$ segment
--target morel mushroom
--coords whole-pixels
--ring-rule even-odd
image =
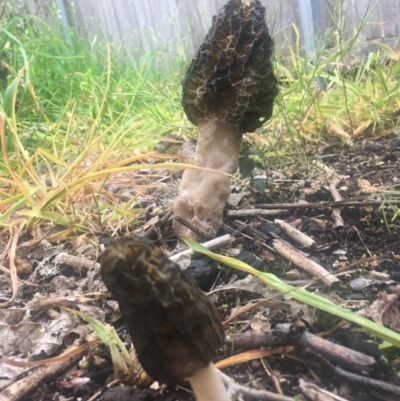
[[[117,301],[130,334],[141,365],[152,378],[163,383],[174,384],[188,378],[199,401],[229,401],[220,375],[211,361],[215,358],[217,349],[222,346],[224,338],[223,327],[213,304],[199,288],[194,280],[175,263],[169,260],[165,254],[148,240],[129,237],[118,239],[106,248],[100,262],[102,279]]]
[[[273,48],[273,42],[265,23],[265,7],[257,0],[249,4],[244,3],[240,0],[230,0],[213,19],[212,26],[192,62],[182,82],[183,88],[183,108],[189,120],[199,128],[198,139],[194,165],[231,174],[237,170],[242,137],[244,132],[253,132],[272,116],[273,101],[277,93],[276,81],[270,60]],[[204,170],[188,169],[183,172],[178,195],[174,204],[174,216],[179,215],[204,231],[215,235],[222,224],[223,208],[230,193],[229,176]],[[176,233],[197,237],[192,231],[174,220],[174,229]]]

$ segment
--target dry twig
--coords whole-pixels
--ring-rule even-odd
[[[309,248],[313,248],[317,245],[316,244],[314,240],[308,236],[282,220],[278,219],[274,219],[274,223],[291,238],[302,246]]]
[[[284,209],[288,210],[293,209],[321,209],[329,207],[382,207],[385,203],[396,206],[400,206],[400,200],[389,200],[385,201],[381,200],[370,200],[365,202],[361,202],[352,200],[337,201],[339,202],[331,201],[322,202],[314,203],[307,203],[285,204],[257,204],[256,207],[263,209]],[[357,199],[363,199],[366,197],[356,198]],[[380,194],[376,193],[373,195],[376,196]]]
[[[184,226],[188,228],[201,237],[210,240],[214,238],[214,235],[207,232],[206,232],[193,224],[182,217],[183,216],[178,215],[173,219],[179,223]]]
[[[371,370],[376,364],[376,363],[373,357],[365,355],[359,352],[329,341],[305,331],[303,326],[298,324],[278,324],[273,332],[275,336],[280,337],[286,342],[296,346],[300,349],[307,349],[311,352],[321,355],[336,364],[352,370],[361,372]]]
[[[309,398],[314,401],[349,401],[333,393],[319,387],[315,384],[307,381],[301,378],[299,380],[299,386],[303,393]]]
[[[219,237],[203,243],[201,245],[208,249],[216,249],[227,245],[231,242],[233,238],[231,235],[227,234],[226,235]],[[175,262],[179,260],[182,256],[191,256],[196,252],[191,249],[187,249],[187,250],[181,252],[170,256],[168,255],[169,259]]]
[[[227,390],[231,397],[232,401],[241,400],[249,398],[250,399],[270,401],[294,401],[294,399],[283,395],[277,394],[264,390],[257,390],[246,387],[236,383],[233,379],[221,372],[220,374]]]
[[[339,367],[332,364],[326,359],[317,353],[313,353],[312,357],[318,360],[329,373],[334,377],[335,376],[355,384],[360,385],[363,389],[368,388],[372,390],[376,390],[380,392],[383,392],[387,395],[392,394],[390,395],[400,396],[400,386],[398,386],[378,380],[356,374],[345,370]]]
[[[161,228],[165,226],[170,218],[171,218],[173,214],[173,211],[172,206],[164,215],[161,219],[157,224],[157,226]],[[155,227],[153,224],[146,232],[143,237],[152,238],[158,235]]]
[[[259,209],[248,209],[234,210],[230,210],[227,212],[227,216],[230,217],[245,217],[270,216],[274,216],[280,214],[286,214],[288,210],[280,210],[275,208],[271,210]]]
[[[80,272],[82,268],[86,270],[97,269],[101,266],[97,263],[95,261],[84,258],[77,256],[71,255],[66,252],[62,252],[57,255],[54,260],[54,264],[64,264],[73,267],[74,271]]]
[[[0,399],[3,401],[17,401],[27,394],[46,382],[48,383],[53,378],[61,374],[79,361],[82,357],[86,349],[84,351],[65,360],[57,364],[53,364],[41,367],[38,368],[29,375],[14,383],[0,393]]]
[[[334,221],[334,226],[335,228],[339,228],[344,227],[344,222],[341,216],[340,208],[336,207],[335,206],[332,210],[332,217]],[[329,186],[329,190],[335,202],[338,202],[342,201],[342,198],[336,187],[336,183],[331,183]]]
[[[313,276],[317,276],[327,285],[331,288],[337,287],[340,283],[340,280],[330,273],[323,267],[317,263],[309,259],[305,256],[292,247],[284,243],[283,241],[274,239],[273,242],[273,247],[279,254],[287,259],[293,263],[297,266],[309,273]]]

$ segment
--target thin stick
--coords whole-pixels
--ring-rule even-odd
[[[284,221],[279,219],[275,219],[274,222],[281,230],[285,232],[288,236],[301,245],[308,248],[313,248],[317,245],[316,244],[314,240],[308,236]]]
[[[160,227],[164,227],[167,222],[172,215],[173,215],[173,211],[172,206],[164,215],[161,219],[157,224]],[[154,225],[148,229],[144,235],[144,237],[151,238],[157,235],[157,232],[154,226]]]
[[[307,381],[301,378],[299,380],[299,386],[302,391],[309,399],[318,400],[323,400],[330,401],[328,400],[343,401],[347,401],[349,400],[335,394],[331,392],[321,388],[315,384]]]
[[[230,217],[246,217],[267,216],[274,216],[280,214],[286,214],[288,210],[280,210],[275,208],[270,210],[260,209],[248,209],[234,210],[230,210],[227,212],[227,216]]]
[[[68,307],[80,304],[101,300],[112,295],[108,292],[97,292],[66,297],[62,296],[49,296],[45,298],[39,300],[39,301],[35,308],[40,309],[45,309],[57,307]]]
[[[214,249],[222,247],[229,244],[233,239],[232,235],[227,234],[226,235],[219,237],[203,243],[201,245],[208,249]],[[196,253],[191,249],[187,249],[187,250],[181,252],[174,255],[169,256],[169,259],[175,262],[179,260],[182,256],[190,256]]]
[[[334,221],[334,227],[337,228],[344,227],[344,222],[341,216],[341,213],[340,208],[336,207],[332,209],[332,217]],[[331,183],[329,186],[329,190],[335,202],[339,202],[343,200],[342,197],[336,187],[336,183]]]
[[[247,398],[268,401],[294,401],[294,398],[278,394],[273,393],[269,391],[252,389],[242,385],[236,383],[233,379],[221,372],[220,374],[229,394],[230,394],[232,399],[238,399],[234,397],[239,395],[248,396],[243,398]]]
[[[360,233],[358,229],[356,228],[358,227],[352,226],[352,229],[356,232],[359,239],[362,244],[370,257],[372,258],[372,255],[362,238]]]
[[[193,231],[193,232],[206,239],[208,239],[210,240],[214,238],[214,236],[209,233],[208,233],[194,225],[190,222],[183,218],[182,216],[178,215],[173,219],[179,223],[184,226],[188,228]]]
[[[80,272],[84,270],[98,269],[101,266],[93,260],[89,260],[85,258],[73,255],[71,255],[66,252],[61,252],[55,257],[54,262],[56,264],[64,264],[73,267],[75,272]]]
[[[371,371],[376,365],[375,359],[358,351],[350,349],[339,344],[336,344],[306,331],[303,324],[293,323],[295,324],[285,323],[283,324],[278,324],[273,331],[273,334],[278,337],[284,339],[284,341],[301,349],[307,349],[313,353],[321,355],[331,361],[343,367],[350,368],[358,372],[367,371]]]
[[[307,258],[310,255],[298,249],[293,246],[288,242],[275,233],[271,232],[270,234],[271,238],[279,241],[289,248],[293,250],[295,252],[302,255]]]
[[[395,205],[400,206],[400,200],[384,200],[361,202],[344,200],[337,202],[334,201],[330,202],[309,203],[287,204],[257,204],[255,207],[265,209],[300,209],[315,208],[340,207],[380,207],[385,204],[390,205]]]
[[[275,389],[277,393],[283,395],[283,392],[278,379],[275,374],[273,374],[267,362],[263,359],[265,358],[261,358],[260,360],[263,367],[265,371],[272,381],[274,385]]]
[[[52,378],[58,376],[75,364],[81,359],[86,349],[84,351],[65,360],[57,364],[44,366],[39,368],[30,375],[12,384],[0,393],[0,399],[3,401],[17,401],[30,392],[46,382],[49,383]]]
[[[309,259],[298,251],[279,240],[274,239],[273,242],[273,246],[276,251],[281,255],[296,265],[312,275],[321,278],[323,282],[331,288],[336,287],[340,284],[340,280],[330,273],[323,267],[317,263]]]
[[[250,225],[240,221],[235,220],[237,221],[234,221],[235,224],[243,229],[256,235],[260,238],[266,241],[268,241],[271,239],[270,236],[262,232],[256,228]]]
[[[342,217],[341,216],[341,212],[339,208],[333,208],[332,213],[332,218],[334,222],[334,228],[339,228],[344,227],[344,222]]]
[[[331,377],[335,377],[343,379],[359,386],[364,389],[373,389],[377,391],[383,392],[388,395],[391,394],[395,395],[400,396],[400,386],[398,386],[378,380],[356,374],[345,370],[337,366],[335,366],[322,356],[317,353],[313,353],[311,357],[320,362],[325,371],[333,376]]]
[[[252,226],[237,220],[235,220],[234,223],[237,226],[241,227],[241,229],[245,230],[261,238],[265,241],[269,241],[270,237]],[[261,245],[265,247],[267,249],[272,252],[275,250],[264,242],[261,242]],[[246,235],[246,237],[250,238],[250,239],[254,240],[254,238],[252,238]]]

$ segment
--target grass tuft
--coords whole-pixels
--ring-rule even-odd
[[[118,225],[124,218],[128,226],[134,226],[142,209],[132,209],[135,199],[128,202],[119,201],[105,189],[105,185],[120,175],[139,170],[159,140],[169,134],[194,136],[196,130],[186,121],[180,103],[181,94],[180,80],[189,61],[179,52],[175,61],[167,51],[132,55],[127,49],[109,43],[100,36],[91,42],[82,39],[76,32],[23,13],[19,15],[10,8],[6,12],[0,34],[0,113],[1,160],[0,165],[0,227],[9,228],[16,216],[26,219],[26,228],[30,231],[44,222],[65,227],[59,235],[98,234],[110,229],[106,222]],[[397,94],[399,88],[400,60],[399,53],[381,44],[376,52],[360,57],[356,50],[362,28],[368,23],[373,7],[368,9],[353,37],[345,38],[343,0],[338,0],[331,19],[335,22],[324,38],[316,38],[316,54],[309,59],[302,49],[299,29],[293,24],[297,39],[294,45],[286,45],[276,49],[275,68],[280,88],[272,120],[256,133],[245,136],[265,165],[294,161],[300,166],[308,168],[308,155],[330,142],[348,143],[364,138],[372,138],[392,132],[398,125],[397,112],[400,106]],[[149,188],[139,185],[137,193],[142,195]],[[155,164],[146,166],[152,169],[161,167]]]

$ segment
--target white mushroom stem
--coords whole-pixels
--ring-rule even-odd
[[[222,225],[223,209],[230,194],[230,177],[225,175],[204,170],[186,169],[183,174],[179,189],[179,192],[174,204],[174,216],[179,215],[201,229],[214,235]],[[199,133],[194,162],[195,166],[218,170],[225,173],[232,174],[237,170],[242,139],[242,135],[237,126],[229,125],[213,120],[203,120],[198,123]],[[197,239],[194,232],[174,221],[175,232],[180,235],[187,235]]]
[[[229,396],[218,370],[215,367],[211,362],[207,367],[199,370],[195,374],[195,375],[188,379],[191,385],[196,397],[197,401],[232,401],[230,396]]]

